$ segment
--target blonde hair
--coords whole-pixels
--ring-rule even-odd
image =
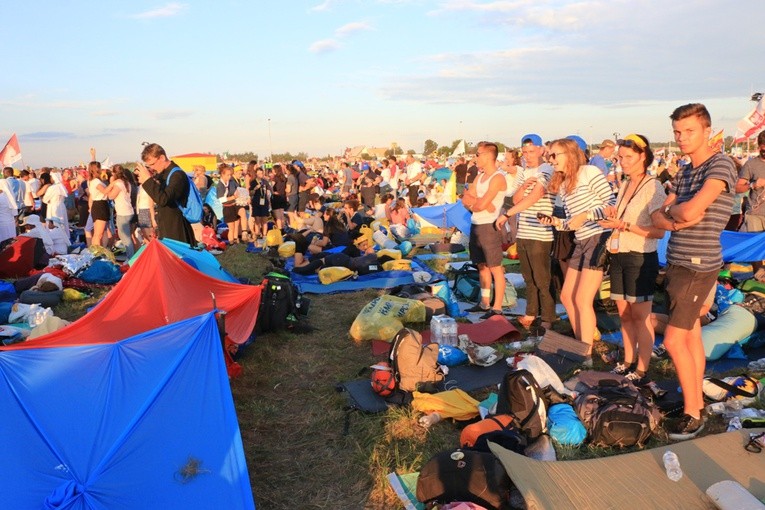
[[[568,195],[574,190],[576,183],[576,178],[581,167],[587,163],[583,152],[575,141],[567,139],[560,139],[552,142],[551,147],[551,154],[557,148],[561,148],[567,157],[567,162],[564,171],[555,171],[549,186],[549,191],[553,193],[558,193],[562,186]]]

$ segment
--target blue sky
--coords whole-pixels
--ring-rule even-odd
[[[537,132],[547,140],[575,133],[594,143],[618,133],[640,132],[657,141],[671,138],[668,116],[677,105],[699,101],[708,104],[715,127],[734,135],[736,122],[751,110],[750,93],[765,91],[765,73],[759,67],[765,34],[755,23],[760,2],[743,0],[732,3],[708,0],[508,0],[504,1],[436,0],[193,1],[183,2],[14,2],[3,7],[5,71],[0,87],[0,144],[17,132],[25,166],[69,165],[87,161],[90,146],[114,162],[137,160],[143,140],[161,143],[171,155],[192,152],[300,152],[318,156],[341,153],[348,145],[388,146],[391,142],[420,151],[428,137],[443,145],[463,137],[470,141],[488,139],[513,144],[526,132]]]

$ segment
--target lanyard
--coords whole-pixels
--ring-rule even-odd
[[[617,211],[617,220],[621,220],[621,219],[626,212],[626,210],[629,204],[642,188],[647,183],[654,179],[653,176],[647,179],[645,178],[649,176],[645,173],[638,184],[637,188],[630,196],[620,214],[619,209],[620,204],[624,201],[624,194],[616,205]],[[624,189],[626,190],[626,186]]]

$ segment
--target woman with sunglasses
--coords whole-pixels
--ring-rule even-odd
[[[550,192],[560,194],[566,216],[564,220],[543,215],[539,217],[541,223],[555,226],[558,230],[571,230],[575,232],[575,247],[566,272],[560,298],[567,312],[576,338],[592,346],[596,329],[596,317],[592,302],[602,282],[605,244],[609,234],[597,221],[606,218],[606,212],[614,207],[615,199],[610,186],[599,168],[586,164],[585,154],[574,140],[560,139],[552,142],[549,158],[554,171],[549,187]],[[586,364],[592,363],[590,358]]]
[[[647,169],[655,159],[647,138],[641,135],[631,134],[623,139],[617,141],[618,151],[617,155],[625,180],[618,192],[615,209],[609,211],[606,219],[599,222],[602,227],[613,230],[608,245],[611,256],[610,272],[611,284],[611,299],[616,303],[620,317],[624,348],[624,361],[617,364],[611,372],[624,375],[637,386],[646,386],[650,381],[647,375],[655,337],[651,321],[652,302],[659,268],[657,251],[658,239],[662,238],[665,231],[653,226],[650,215],[661,207],[666,197],[663,187],[659,180],[648,174]]]

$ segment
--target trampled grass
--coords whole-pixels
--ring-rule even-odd
[[[374,289],[355,293],[330,295],[312,295],[308,322],[314,330],[303,335],[285,332],[261,334],[238,360],[243,368],[242,375],[231,382],[254,495],[258,508],[264,510],[295,509],[397,509],[402,507],[385,478],[390,471],[405,473],[419,470],[429,458],[440,451],[458,446],[460,425],[445,420],[426,430],[417,424],[418,415],[409,408],[392,408],[380,415],[346,411],[346,397],[335,389],[338,383],[358,378],[359,371],[375,362],[369,343],[356,344],[348,336],[349,327],[361,308],[380,293]],[[259,255],[246,253],[243,245],[236,245],[217,257],[222,265],[234,275],[257,284],[269,269],[269,260]],[[632,451],[582,446],[578,448],[558,447],[559,460],[568,460],[607,456]],[[57,306],[56,315],[71,320],[78,318],[104,294],[100,292],[89,300]],[[674,371],[670,361],[652,362],[652,375],[659,379],[674,378]],[[710,423],[710,432],[721,432],[725,425],[719,419]],[[660,435],[650,441],[648,447],[660,446],[666,442]],[[596,355],[595,369],[610,369]],[[596,344],[597,352],[612,350],[612,345]],[[554,328],[565,333],[568,324],[561,320]]]

